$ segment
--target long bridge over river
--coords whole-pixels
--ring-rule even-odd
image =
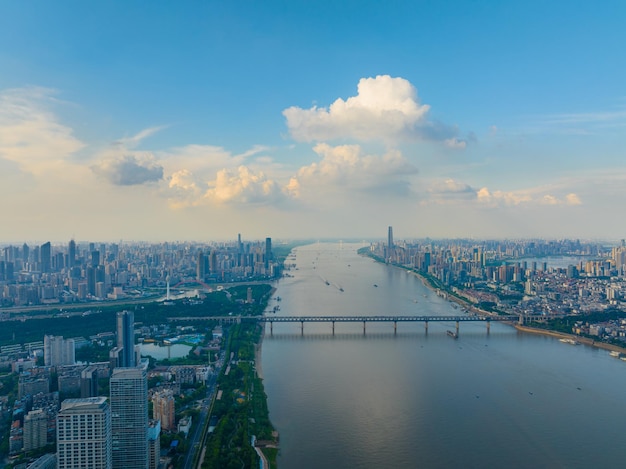
[[[455,333],[458,337],[460,322],[485,322],[489,332],[491,321],[508,322],[516,322],[523,325],[526,321],[546,320],[544,316],[519,316],[505,315],[501,316],[477,315],[451,316],[418,316],[396,315],[360,315],[356,316],[334,315],[279,316],[273,315],[266,315],[262,316],[214,316],[192,317],[177,317],[169,318],[170,321],[212,321],[222,323],[239,323],[245,321],[252,321],[270,324],[270,333],[273,333],[273,323],[300,323],[301,329],[301,334],[304,334],[304,323],[331,323],[333,335],[335,331],[335,323],[363,323],[363,331],[365,335],[367,323],[377,323],[386,322],[393,323],[394,335],[397,331],[398,322],[423,322],[427,332],[429,322],[452,322],[456,324]]]

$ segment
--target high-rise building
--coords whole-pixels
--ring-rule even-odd
[[[149,421],[148,430],[148,469],[158,469],[160,461],[160,438],[161,428],[160,421],[156,420]]]
[[[47,366],[71,365],[75,364],[75,343],[73,339],[65,339],[61,336],[44,335],[44,364]]]
[[[393,257],[394,251],[393,230],[392,226],[388,226],[388,233],[387,254],[387,259],[389,259]]]
[[[163,390],[154,394],[152,399],[153,407],[153,419],[161,421],[161,428],[168,431],[175,430],[176,426],[175,417],[175,399],[171,390]]]
[[[76,244],[74,240],[73,239],[69,241],[68,250],[68,267],[71,268],[75,266],[76,262]]]
[[[23,442],[23,447],[26,452],[44,447],[47,443],[47,436],[48,416],[46,411],[42,409],[35,409],[37,410],[32,410],[24,417]]]
[[[114,368],[110,381],[111,432],[113,469],[146,469],[148,465],[148,407],[147,378],[145,369],[138,367],[133,368]]]
[[[207,274],[206,269],[207,259],[205,255],[202,251],[198,251],[197,261],[196,272],[198,281],[204,281]]]
[[[130,311],[117,312],[117,345],[118,349],[122,349],[122,359],[120,363],[120,367],[133,367],[136,365],[134,345],[134,313]]]
[[[81,397],[83,398],[94,397],[98,396],[98,387],[99,369],[96,365],[91,365],[81,371],[80,385],[81,389]]]
[[[46,273],[51,272],[51,242],[47,242],[40,246],[40,254],[41,272]]]
[[[57,416],[57,469],[63,469],[112,469],[111,420],[111,411],[105,397],[91,397],[93,398],[67,399],[62,402],[61,409]]]
[[[268,269],[270,263],[273,258],[272,247],[272,241],[270,237],[266,237],[265,256],[265,268]]]

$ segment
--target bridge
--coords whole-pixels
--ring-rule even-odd
[[[529,320],[545,320],[545,316],[514,316],[510,315],[500,316],[476,315],[454,316],[417,316],[395,315],[362,315],[356,316],[334,315],[323,316],[319,315],[295,316],[285,316],[266,315],[262,316],[212,316],[167,318],[171,321],[213,321],[221,323],[240,323],[246,321],[251,321],[270,324],[270,333],[273,333],[273,323],[300,323],[301,329],[301,334],[304,334],[304,323],[331,323],[334,336],[336,323],[362,323],[364,335],[366,331],[366,324],[376,322],[392,322],[394,327],[394,334],[397,333],[397,323],[402,322],[423,322],[427,332],[429,322],[455,322],[456,326],[454,334],[458,338],[460,322],[485,322],[489,333],[491,321],[524,323]]]

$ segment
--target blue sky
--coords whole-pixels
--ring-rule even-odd
[[[122,2],[0,2],[0,196],[4,202],[0,241],[53,239],[110,240],[224,239],[236,237],[383,237],[391,224],[397,237],[535,237],[623,238],[626,234],[626,220],[618,215],[626,196],[626,63],[623,50],[626,39],[626,2],[435,2],[415,1],[379,2]]]

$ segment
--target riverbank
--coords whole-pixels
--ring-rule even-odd
[[[576,335],[545,329],[521,325],[515,322],[504,322],[511,325],[520,332],[532,334],[541,335],[562,339],[569,339],[585,345],[594,347],[605,350],[619,352],[626,355],[626,347],[600,342],[593,339]],[[420,279],[425,287],[441,296],[441,292],[445,292],[445,299],[455,303],[464,308],[469,312],[486,316],[495,315],[494,313],[483,310],[477,307],[469,301],[452,294],[448,291],[434,286],[427,278],[416,271],[400,266],[391,264],[390,266],[402,269]]]
[[[626,354],[626,348],[615,345],[597,341],[593,339],[572,334],[569,334],[550,330],[519,325],[520,324],[514,324],[514,326],[518,331],[526,333],[548,336],[560,339],[569,339],[577,342],[586,345],[606,350],[620,352]]]

